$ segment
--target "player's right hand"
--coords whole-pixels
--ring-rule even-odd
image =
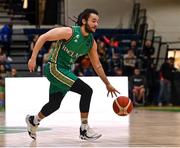
[[[35,70],[36,64],[36,60],[32,59],[29,59],[28,64],[29,71],[32,72]]]
[[[106,85],[106,87],[108,91],[107,97],[108,95],[109,97],[109,93],[111,93],[111,96],[112,98],[115,94],[116,98],[118,96],[116,95],[121,93],[115,89],[111,84],[107,84],[109,85]]]

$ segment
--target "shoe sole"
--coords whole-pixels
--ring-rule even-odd
[[[32,135],[32,133],[29,129],[28,127],[32,126],[31,125],[29,121],[29,115],[27,115],[25,120],[27,124],[27,131],[30,137],[34,140],[36,140],[36,137]]]
[[[80,137],[78,137],[82,140],[93,141],[99,139],[102,135],[101,134],[95,137],[90,138],[80,135]]]

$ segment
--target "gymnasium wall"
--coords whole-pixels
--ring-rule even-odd
[[[155,29],[156,31],[156,35],[162,35],[163,37],[163,41],[180,41],[180,4],[180,0],[137,0],[135,1],[140,2],[141,6],[141,8],[146,8],[147,10],[147,15],[148,19],[149,29]]]
[[[74,23],[72,21],[68,19],[68,16],[73,17],[73,16],[77,16],[83,9],[88,8],[94,8],[98,10],[100,14],[100,23],[99,27],[102,28],[128,28],[129,26],[130,21],[132,13],[133,5],[134,2],[138,2],[141,4],[141,8],[146,8],[147,10],[147,15],[148,19],[149,29],[155,29],[156,31],[155,35],[161,35],[164,42],[165,41],[180,41],[180,18],[180,5],[180,0],[110,0],[112,1],[106,0],[98,0],[94,1],[90,0],[65,0],[65,6],[66,24],[71,25]],[[170,45],[171,48],[178,48],[179,44],[175,44],[177,45]]]
[[[79,13],[86,8],[94,8],[98,10],[100,14],[100,19],[99,28],[128,28],[129,26],[130,19],[132,14],[133,5],[133,1],[131,0],[110,0],[112,1],[106,0],[94,0],[96,1],[90,0],[65,0],[65,11],[66,21],[65,21],[67,25],[73,25],[74,23],[70,20],[68,19],[68,15],[69,17],[78,16]]]

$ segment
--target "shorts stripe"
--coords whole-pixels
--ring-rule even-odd
[[[50,73],[59,81],[70,87],[74,84],[75,81],[72,79],[68,77],[62,73],[57,69],[57,64],[53,63],[50,63]]]

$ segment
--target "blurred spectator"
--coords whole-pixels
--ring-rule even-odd
[[[153,64],[151,64],[149,69],[147,69],[145,76],[146,76],[148,88],[148,95],[146,103],[148,103],[145,105],[157,104],[157,100],[159,91],[159,73],[156,69],[155,65]]]
[[[107,45],[112,47],[117,48],[119,47],[119,41],[115,40],[113,37],[109,38],[105,36],[103,36],[104,41]]]
[[[12,70],[7,74],[7,77],[18,77],[17,70],[14,68],[10,69]]]
[[[6,55],[1,47],[0,48],[0,63],[5,63],[6,61]]]
[[[4,80],[7,75],[7,73],[5,67],[3,63],[0,63],[0,75]]]
[[[124,56],[124,71],[126,76],[131,76],[136,65],[136,57],[132,49],[128,49],[127,55],[126,53]]]
[[[104,41],[107,46],[107,52],[109,56],[109,57],[111,60],[115,59],[115,60],[119,58],[120,56],[119,41],[115,40],[113,37],[109,38],[105,36],[103,36]]]
[[[83,69],[83,75],[86,76],[94,76],[95,74],[93,68],[92,68],[90,60],[88,56],[87,55],[85,56],[84,57],[81,61],[81,65]]]
[[[5,68],[6,67],[2,64],[0,64],[0,105],[4,105],[5,100],[4,102],[5,98],[5,78],[7,75]]]
[[[84,68],[84,72],[83,75],[86,76],[95,76],[96,75],[91,65],[90,67],[89,67],[85,69]]]
[[[119,67],[114,67],[113,75],[116,76],[123,76],[123,69]]]
[[[0,76],[0,107],[4,107],[5,103],[5,84],[3,79],[1,75]]]
[[[7,57],[11,56],[10,55],[10,48],[12,35],[12,31],[13,25],[12,21],[10,22],[7,24],[6,24],[1,28],[0,33],[0,39],[3,45],[4,50],[6,53]]]
[[[154,48],[151,40],[146,40],[145,43],[143,50],[144,57],[145,55],[147,58],[151,58],[151,57],[154,53],[155,49]]]
[[[12,59],[11,61],[9,57],[8,60],[5,53],[2,49],[1,47],[0,50],[0,63],[4,64],[6,70],[9,70],[7,71],[11,70],[11,63]],[[10,61],[9,62],[9,60],[10,60]]]
[[[17,77],[18,75],[17,74],[17,70],[14,68],[12,68],[11,71],[11,77]]]
[[[132,40],[130,43],[130,47],[129,48],[133,50],[133,51],[137,58],[138,56],[139,58],[140,53],[137,45],[137,41],[136,40]]]
[[[95,74],[95,73],[91,65],[91,63],[89,57],[86,55],[84,56],[79,57],[76,63],[75,63],[73,68],[72,69],[72,70],[76,75],[81,76],[94,76]]]
[[[91,64],[91,63],[89,58],[86,54],[82,60],[81,59],[81,64],[83,68],[84,69],[89,68]]]
[[[50,55],[52,48],[49,48],[48,52],[44,54],[43,59],[43,65],[46,64],[49,60],[49,58],[51,54]]]
[[[97,48],[98,54],[100,57],[105,55],[106,53],[106,47],[104,42],[98,39],[97,40]]]
[[[174,64],[174,58],[171,57],[169,58],[161,65],[160,72],[160,87],[158,101],[158,106],[162,106],[163,104],[166,105],[170,105],[172,104],[171,95],[172,97],[171,93],[171,89],[173,80],[173,72],[177,70],[175,69]]]
[[[97,42],[97,50],[99,57],[101,63],[104,70],[107,76],[109,73],[109,69],[110,71],[108,57],[107,53],[107,49],[104,42],[98,39]]]
[[[72,68],[73,73],[77,75],[78,76],[84,76],[83,71],[83,69],[80,63],[75,63],[73,69]]]
[[[142,75],[140,70],[139,68],[135,68],[134,71],[134,75],[131,76],[129,82],[130,90],[130,94],[132,94],[132,99],[133,97],[134,104],[141,103],[139,102],[144,103],[145,97],[145,93],[147,86],[146,82],[146,78]]]
[[[155,50],[154,48],[151,40],[146,40],[145,43],[143,50],[143,58],[144,62],[143,67],[145,69],[149,68],[150,66],[153,62],[152,55],[154,54]]]

